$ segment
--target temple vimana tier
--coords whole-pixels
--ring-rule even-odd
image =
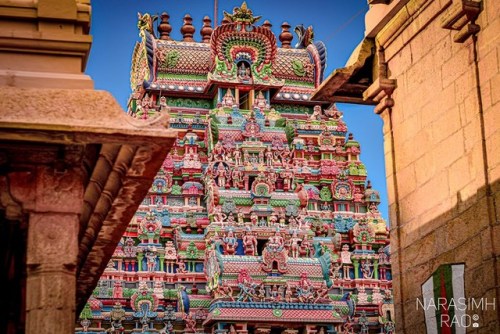
[[[360,160],[360,145],[348,131],[341,111],[325,102],[310,100],[311,95],[321,83],[326,65],[326,50],[323,43],[314,41],[312,28],[296,27],[298,40],[294,41],[290,25],[284,22],[279,37],[273,33],[269,21],[258,24],[259,19],[244,3],[230,14],[226,12],[222,23],[213,29],[208,16],[203,20],[200,42],[194,41],[195,28],[188,14],[181,28],[183,41],[172,40],[168,13],[162,14],[154,31],[156,17],[140,13],[138,25],[141,40],[134,49],[131,76],[132,95],[129,101],[129,115],[148,123],[167,115],[170,127],[178,130],[178,139],[158,172],[149,192],[124,234],[94,292],[78,319],[76,333],[156,333],[279,334],[394,333],[391,272],[388,228],[377,208],[380,202],[379,193],[370,187],[365,167]]]

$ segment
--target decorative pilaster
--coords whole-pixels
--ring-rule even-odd
[[[378,280],[379,278],[379,273],[378,269],[379,265],[378,260],[375,259],[373,263],[373,279]]]
[[[27,270],[26,293],[26,333],[71,333],[74,329],[75,318],[76,292],[76,274],[78,251],[79,218],[83,196],[82,178],[80,170],[60,165],[61,168],[52,168],[39,165],[30,177],[34,182],[28,187],[22,187],[16,178],[20,175],[11,175],[11,186],[20,188],[10,190],[17,199],[22,201],[24,207],[30,211],[27,244],[26,262]]]
[[[354,269],[354,279],[359,279],[359,264],[358,259],[352,259],[352,261]]]

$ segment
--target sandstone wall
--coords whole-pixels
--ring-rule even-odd
[[[483,9],[476,22],[482,28],[477,35],[477,44],[471,36],[463,43],[454,42],[457,31],[441,28],[441,21],[452,6],[461,1],[444,0],[408,2],[404,9],[404,15],[396,16],[377,35],[378,44],[384,47],[390,78],[397,79],[397,87],[392,96],[395,102],[392,111],[383,111],[386,162],[389,197],[394,276],[395,298],[399,333],[425,333],[424,312],[416,309],[416,298],[421,298],[421,285],[441,263],[466,263],[465,284],[467,297],[495,299],[499,302],[499,278],[500,232],[498,204],[500,197],[500,0],[483,0]],[[478,313],[481,328],[474,331],[480,333],[498,333],[500,326],[498,310],[470,311],[470,315]]]

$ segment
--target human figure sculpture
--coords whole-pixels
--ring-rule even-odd
[[[145,255],[147,264],[147,271],[151,272],[155,271],[156,267],[156,261],[157,257],[156,253],[152,250],[148,250]]]
[[[243,302],[248,301],[252,302],[255,297],[255,289],[257,285],[252,281],[246,269],[241,269],[239,273],[237,281],[238,281],[238,286],[240,289],[240,293],[239,293],[237,301],[241,301]]]
[[[363,309],[361,312],[361,314],[358,320],[358,323],[360,327],[360,334],[368,334],[369,332],[369,328],[368,326],[369,322],[367,316],[366,318],[366,313]]]
[[[286,282],[285,295],[285,301],[289,303],[291,303],[293,299],[293,292],[292,287],[288,281]]]
[[[276,231],[274,236],[269,237],[269,241],[268,242],[267,247],[270,251],[277,252],[281,251],[283,248],[284,244],[284,240],[279,231]]]
[[[187,314],[183,314],[183,318],[185,323],[185,332],[188,333],[195,333],[196,331],[196,321],[193,317],[191,313]]]
[[[271,227],[273,227],[277,224],[278,220],[278,217],[274,214],[272,214],[269,218],[269,224],[267,224]]]
[[[257,226],[258,224],[258,215],[257,217],[256,213],[252,212],[250,216],[251,225],[253,226]]]
[[[118,298],[123,298],[123,291],[122,282],[120,281],[116,281],[114,282],[113,291],[113,298],[120,299]]]
[[[368,260],[362,260],[360,264],[361,268],[361,273],[362,271],[363,278],[367,279],[371,279],[373,274],[372,269],[371,270],[372,265],[370,261]]]
[[[242,165],[241,157],[241,153],[239,149],[237,147],[232,153],[233,155],[235,166],[239,166]]]
[[[340,279],[341,277],[341,272],[342,265],[340,262],[336,261],[337,262],[334,262],[332,266],[330,272],[330,276],[331,274],[332,279]]]
[[[218,185],[220,188],[224,188],[226,184],[226,179],[227,173],[226,169],[222,163],[219,163],[218,167],[217,168],[216,175],[218,178],[218,182],[217,180]]]
[[[222,211],[222,209],[220,205],[215,207],[213,212],[214,222],[219,224],[223,225],[225,220],[228,217]]]
[[[308,278],[307,272],[303,272],[300,277],[298,285],[296,289],[297,293],[297,296],[300,302],[307,303],[312,302],[314,298],[314,290],[313,286],[311,282]]]
[[[312,115],[309,116],[309,119],[312,120],[321,120],[321,113],[322,115],[321,106],[319,105],[315,105],[317,106],[314,106]]]
[[[257,247],[257,240],[255,236],[251,231],[247,231],[244,236],[243,239],[243,244],[245,252],[245,255],[254,256],[256,255]]]
[[[177,269],[177,273],[187,273],[186,267],[184,261],[183,261],[179,259],[177,262],[178,267]]]
[[[300,249],[300,245],[299,243],[303,240],[297,236],[297,232],[298,231],[294,230],[293,234],[289,241],[290,243],[290,254],[292,258],[297,258],[299,257]]]
[[[328,288],[324,280],[321,285],[316,291],[316,297],[314,301],[314,303],[318,303],[318,301],[323,300],[330,300],[328,296],[329,289]]]
[[[349,250],[349,246],[346,244],[342,246],[341,256],[341,260],[343,265],[343,278],[348,280],[351,279],[349,273],[349,264],[352,264],[351,257],[351,253]]]
[[[227,235],[223,240],[225,243],[225,254],[229,255],[233,255],[235,252],[237,245],[237,240],[232,230],[229,230],[228,234]]]
[[[273,161],[274,161],[273,157],[273,153],[270,147],[268,145],[268,147],[265,154],[266,161],[266,165],[269,167],[272,167],[273,165]]]
[[[303,238],[302,239],[300,247],[300,251],[301,255],[306,256],[310,256],[312,252],[311,251],[312,244],[309,240],[307,234],[304,234]]]
[[[235,168],[232,172],[232,177],[233,187],[239,189],[241,189],[243,186],[242,172],[240,170],[236,169]]]
[[[217,286],[217,287],[215,291],[215,297],[218,298],[227,298],[231,300],[232,301],[234,301],[233,292],[233,290],[229,285],[227,281],[228,280],[223,280],[221,284]]]

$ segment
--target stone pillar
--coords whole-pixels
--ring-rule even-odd
[[[142,260],[144,256],[144,254],[140,252],[138,252],[137,255],[138,268],[137,269],[138,271],[142,271],[143,270],[142,265]]]
[[[26,295],[26,327],[25,332],[29,334],[58,333],[73,333],[75,323],[76,291],[76,272],[78,252],[79,217],[82,208],[83,196],[82,178],[79,169],[65,168],[55,169],[39,165],[30,177],[34,182],[28,187],[21,187],[12,190],[16,197],[22,200],[23,206],[29,213],[26,262],[27,268]],[[13,175],[11,179],[11,185],[16,188],[17,176]]]
[[[379,279],[379,274],[378,270],[379,264],[377,260],[375,260],[373,264],[373,277],[376,281],[377,280]]]
[[[352,260],[352,261],[354,268],[354,279],[358,279],[359,277],[359,263],[357,259],[356,260]]]
[[[160,266],[159,270],[163,272],[164,272],[164,266],[165,258],[164,254],[160,254],[159,257],[159,262]]]

